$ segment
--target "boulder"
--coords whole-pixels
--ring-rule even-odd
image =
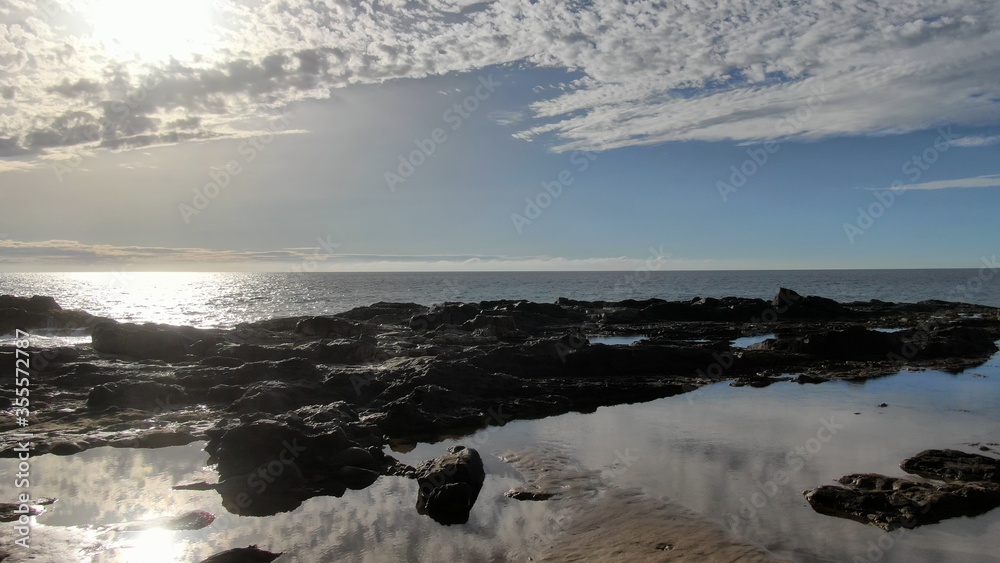
[[[425,461],[416,468],[416,474],[419,487],[416,507],[418,512],[429,516],[436,521],[446,525],[467,523],[471,510],[485,481],[485,472],[482,460],[477,450],[462,446],[449,447],[449,453],[433,460]]]

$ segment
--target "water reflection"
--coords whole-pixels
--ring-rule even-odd
[[[772,338],[776,338],[778,336],[773,333],[769,333],[769,334],[750,336],[737,338],[732,341],[732,346],[738,348],[745,348]]]
[[[497,458],[500,453],[528,445],[537,450],[572,453],[583,468],[601,472],[602,480],[614,486],[639,487],[652,497],[669,498],[776,554],[802,561],[869,561],[872,554],[882,561],[1000,561],[995,545],[1000,535],[1000,510],[889,535],[871,526],[817,514],[806,503],[801,492],[850,473],[871,471],[900,476],[899,461],[924,449],[945,447],[977,452],[977,445],[1000,442],[1000,367],[996,360],[960,376],[936,372],[906,373],[861,384],[835,383],[807,386],[785,383],[759,389],[715,385],[687,394],[642,404],[602,408],[591,414],[572,414],[535,421],[521,421],[436,444],[419,444],[409,452],[392,454],[411,465],[443,454],[448,446],[459,443],[480,449],[487,467],[487,480],[467,525],[444,527],[415,513],[416,483],[410,479],[383,477],[366,490],[346,492],[342,498],[320,497],[309,499],[293,512],[262,518],[240,517],[225,512],[215,491],[170,491],[175,483],[214,479],[199,444],[158,450],[93,449],[71,457],[42,456],[33,460],[33,495],[61,498],[38,522],[50,526],[111,523],[202,509],[218,514],[220,519],[204,530],[114,538],[117,549],[98,560],[142,560],[146,549],[180,561],[196,560],[229,548],[253,543],[269,550],[286,552],[278,562],[336,560],[523,560],[540,552],[563,507],[557,502],[518,502],[503,497],[503,492],[522,483],[517,473]],[[13,498],[11,483],[1,482],[0,496]],[[12,460],[0,460],[0,469],[10,471]]]
[[[647,339],[649,336],[641,335],[629,335],[625,336],[611,335],[596,335],[587,337],[590,344],[619,345],[628,345]]]

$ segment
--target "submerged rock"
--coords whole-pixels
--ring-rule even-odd
[[[420,514],[426,514],[436,521],[445,525],[466,523],[485,480],[485,472],[482,460],[477,450],[461,446],[449,447],[449,453],[433,460],[425,461],[415,469],[419,486],[416,508]]]
[[[281,552],[273,553],[260,549],[254,544],[244,548],[236,548],[227,550],[211,556],[198,563],[270,563],[283,554]]]

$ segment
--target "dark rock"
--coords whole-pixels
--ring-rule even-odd
[[[541,501],[548,500],[555,496],[555,492],[542,491],[536,490],[524,489],[518,488],[520,489],[511,489],[503,494],[507,497],[515,500],[528,501]]]
[[[209,389],[205,397],[208,402],[219,404],[231,404],[243,397],[246,391],[244,387],[239,385],[227,385],[223,384],[214,386]]]
[[[286,346],[266,346],[251,344],[240,344],[230,346],[220,347],[214,350],[217,356],[222,356],[239,360],[239,363],[248,362],[280,361],[294,357],[308,357],[308,353],[295,353],[299,351],[294,349],[290,349]],[[217,360],[214,363],[218,364]]]
[[[295,332],[307,336],[322,338],[345,338],[361,336],[370,333],[374,327],[338,317],[324,317],[320,316],[303,319],[296,325]]]
[[[53,498],[33,498],[30,503],[21,503],[17,502],[11,503],[0,503],[0,522],[13,522],[18,521],[20,517],[25,515],[32,516],[36,516],[45,512],[43,506],[52,504],[57,501]]]
[[[781,287],[772,301],[771,305],[779,316],[795,318],[834,318],[855,316],[854,312],[841,304],[831,299],[815,296],[803,296],[792,290]]]
[[[95,326],[92,335],[92,344],[94,351],[140,359],[156,359],[170,361],[180,360],[186,356],[188,347],[196,341],[180,327],[174,327],[149,323],[141,325],[130,323],[104,322]]]
[[[251,545],[245,548],[236,548],[227,550],[211,556],[201,561],[200,563],[269,563],[279,557],[282,553],[274,553],[259,549],[256,545]]]
[[[343,340],[334,342],[322,343],[310,347],[311,356],[317,361],[322,363],[351,365],[356,364],[375,363],[384,361],[390,357],[375,344],[367,341],[350,341]]]
[[[349,447],[339,452],[330,459],[330,465],[334,467],[339,466],[368,467],[374,466],[376,462],[373,456],[368,450],[357,447]]]
[[[505,315],[490,315],[482,314],[462,324],[462,329],[471,331],[476,330],[485,330],[487,334],[499,338],[505,339],[513,337],[519,337],[523,335],[518,329],[516,321],[513,317]]]
[[[363,321],[375,324],[406,324],[415,315],[424,313],[429,309],[425,306],[414,303],[377,302],[369,306],[358,307],[337,315],[340,317],[356,321]]]
[[[413,316],[409,323],[409,327],[416,330],[431,330],[446,325],[460,325],[476,317],[480,312],[479,307],[471,304],[443,304],[432,307],[427,313]]]
[[[142,432],[131,438],[118,441],[112,441],[109,445],[113,447],[128,447],[153,449],[160,448],[186,445],[202,439],[187,432],[183,431],[153,430],[155,431]]]
[[[805,493],[806,500],[819,513],[852,519],[891,531],[899,527],[908,528],[939,522],[946,519],[961,516],[975,516],[1000,506],[1000,484],[988,482],[972,482],[960,484],[938,485],[917,482],[874,474],[856,474],[846,476],[838,480],[847,487],[823,486]]]
[[[327,403],[331,398],[322,392],[322,387],[313,383],[303,382],[261,381],[251,385],[240,398],[233,402],[227,410],[238,414],[261,413],[281,414],[306,405]]]
[[[852,326],[842,330],[828,331],[810,334],[800,339],[791,338],[769,339],[750,347],[756,350],[765,350],[782,351],[808,355],[830,359],[847,360],[886,359],[892,353],[899,353],[903,345],[901,339],[895,334],[869,330],[861,326]]]
[[[90,390],[87,400],[87,407],[92,410],[99,410],[110,407],[159,410],[170,404],[184,404],[188,402],[188,396],[184,389],[177,385],[168,384],[150,381],[124,381],[99,385]]]
[[[0,295],[0,309],[21,309],[28,312],[35,313],[43,313],[62,310],[62,307],[57,303],[53,297],[35,295],[31,297],[22,297],[10,295]]]
[[[22,297],[3,294],[0,298],[0,334],[13,332],[17,329],[29,331],[35,329],[62,329],[66,330],[81,329],[90,329],[98,322],[107,320],[81,311],[63,310],[52,297],[42,296]]]
[[[85,449],[80,443],[70,440],[56,440],[49,444],[47,453],[60,456],[65,456],[74,455],[81,452]]]
[[[485,479],[485,472],[481,458],[476,450],[454,445],[447,454],[433,460],[425,461],[415,469],[419,486],[417,504],[417,509],[420,514],[426,514],[443,525],[467,523],[472,508],[477,499]]]
[[[949,481],[988,481],[1000,484],[1000,459],[954,450],[926,450],[914,456],[903,461],[899,466],[906,472],[928,478]]]
[[[349,488],[353,490],[358,490],[366,488],[376,481],[380,475],[378,472],[368,469],[350,466],[343,466],[335,472],[335,479],[343,483]]]
[[[220,481],[218,489],[228,510],[245,515],[263,515],[294,509],[304,499],[317,494],[340,495],[349,487],[360,488],[369,485],[379,474],[398,474],[400,469],[398,462],[382,453],[383,439],[376,428],[360,421],[358,415],[346,403],[338,402],[324,405],[312,405],[267,418],[257,418],[251,414],[243,420],[225,420],[207,432],[209,441],[205,449],[217,465]]]

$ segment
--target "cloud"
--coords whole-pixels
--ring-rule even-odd
[[[942,180],[916,184],[911,184],[895,187],[882,189],[890,189],[893,191],[932,190],[970,188],[1000,187],[1000,175],[983,176],[950,180]]]
[[[495,123],[502,126],[516,125],[521,123],[524,120],[525,116],[524,112],[516,111],[499,111],[495,112],[488,113],[488,118]]]
[[[0,91],[0,139],[16,139],[15,146],[0,145],[0,157],[90,143],[109,149],[224,136],[226,127],[298,100],[329,98],[335,89],[401,78],[418,78],[516,64],[568,71],[578,78],[554,88],[541,89],[523,110],[532,120],[520,123],[522,140],[543,140],[554,150],[594,150],[686,140],[810,139],[838,135],[896,134],[945,124],[980,125],[1000,122],[1000,13],[995,0],[942,0],[904,3],[893,0],[846,0],[834,3],[722,0],[694,2],[521,0],[404,2],[400,0],[263,0],[253,3],[219,3],[213,47],[201,54],[163,62],[113,58],[93,37],[68,31],[86,26],[54,25],[68,18],[86,19],[85,4],[61,0],[45,3],[9,2],[0,9],[0,72],[17,75],[17,83]]]
[[[1000,144],[1000,136],[970,136],[959,138],[951,142],[952,145],[963,147],[982,147]]]
[[[340,245],[328,244],[310,248],[293,248],[259,251],[107,245],[68,240],[26,241],[0,240],[0,271],[65,270],[92,270],[105,271],[119,269],[126,265],[133,270],[161,270],[165,268],[213,271],[280,270],[311,271],[571,271],[589,270],[594,271],[643,271],[665,269],[725,269],[750,266],[706,260],[689,260],[674,258],[666,254],[659,258],[648,256],[639,258],[621,257],[568,258],[564,257],[456,254],[395,255],[336,252]]]
[[[25,172],[35,168],[39,165],[37,162],[27,162],[4,160],[0,160],[0,173],[7,172]]]

